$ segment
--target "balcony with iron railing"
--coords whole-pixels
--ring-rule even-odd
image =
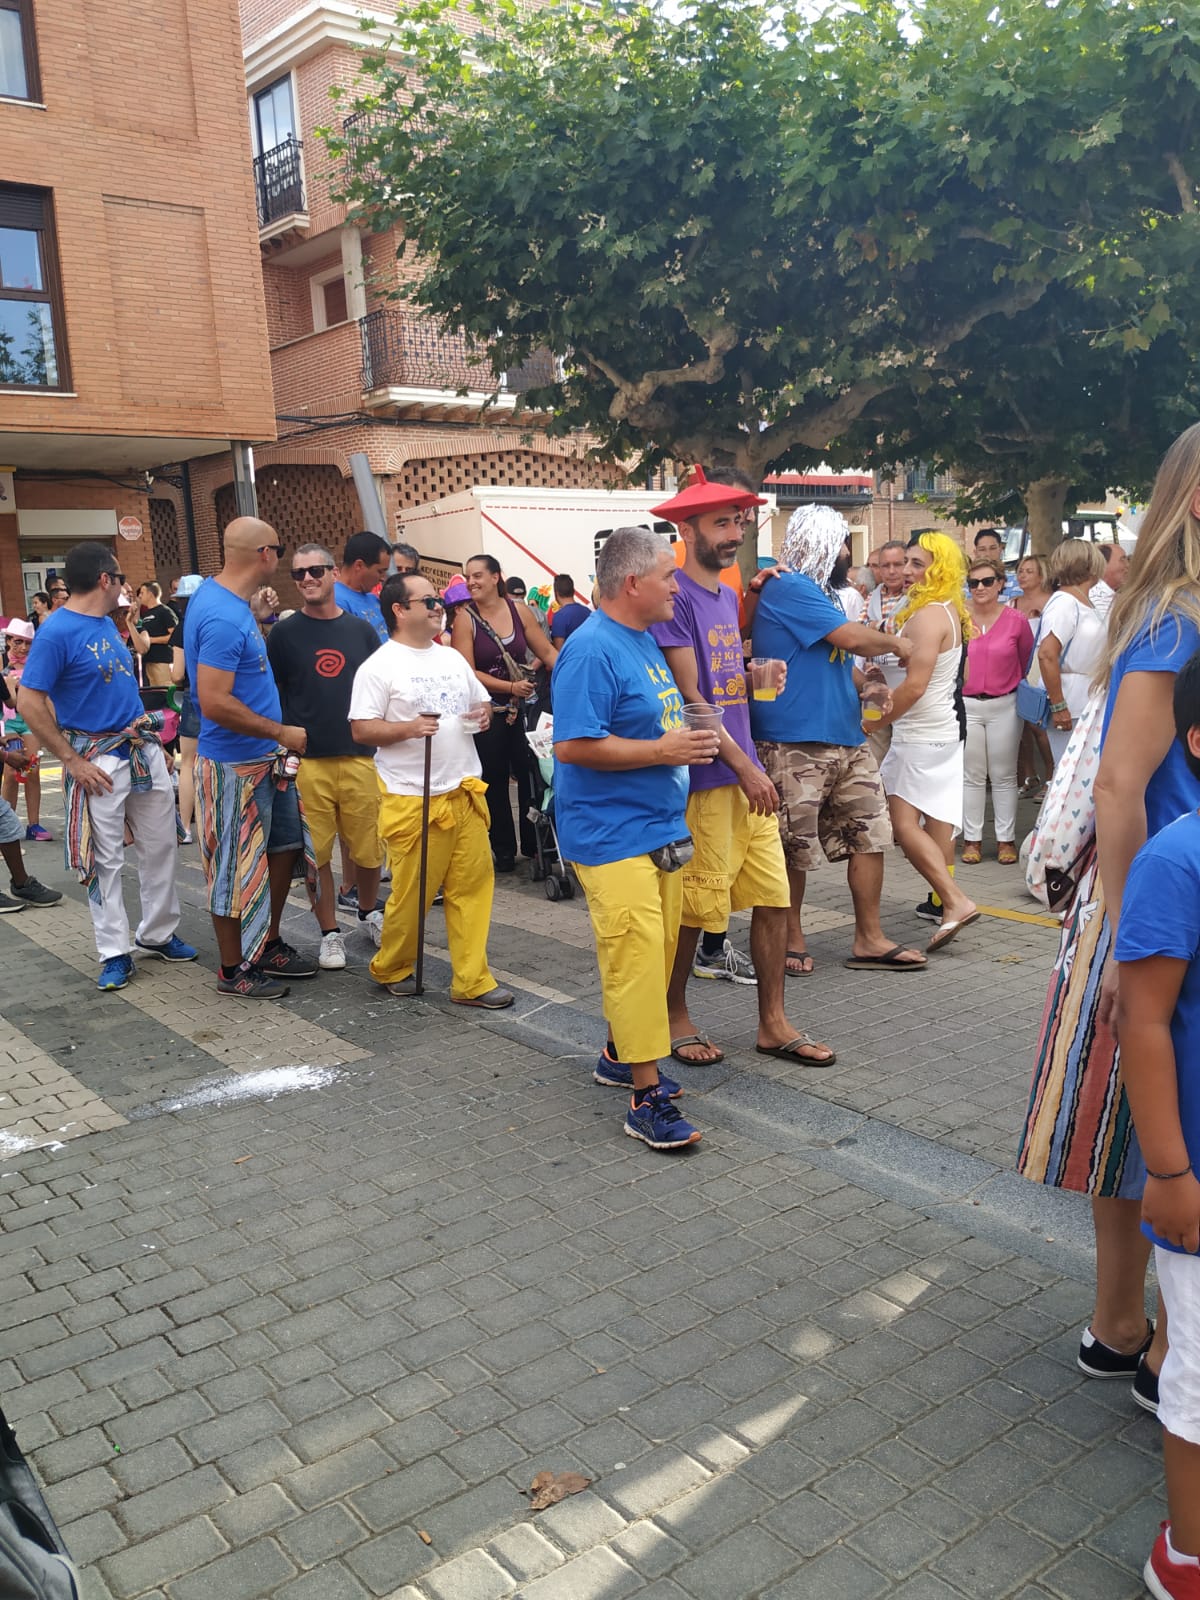
[[[365,395],[381,395],[381,403],[388,403],[388,391],[405,391],[412,406],[411,391],[430,390],[437,392],[440,406],[463,410],[467,405],[465,394],[478,397],[471,405],[477,410],[484,397],[500,390],[500,404],[510,409],[520,409],[515,397],[536,386],[554,381],[557,366],[549,352],[537,352],[521,366],[509,369],[497,380],[488,361],[464,333],[444,334],[431,319],[388,306],[368,313],[360,322],[362,349],[362,384]]]
[[[253,168],[259,229],[269,229],[286,218],[306,215],[302,160],[302,142],[290,136],[284,141],[254,159]]]

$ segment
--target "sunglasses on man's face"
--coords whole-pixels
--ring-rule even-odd
[[[403,603],[406,608],[416,605],[423,605],[430,612],[444,609],[443,602],[435,596],[422,596]]]
[[[995,586],[998,580],[994,577],[985,577],[987,578],[971,579],[967,579],[967,586],[969,590],[981,588],[989,588]]]
[[[282,544],[274,543],[255,547],[257,553],[261,554],[267,551],[273,551],[277,556],[283,553],[284,547]]]
[[[109,571],[106,575],[114,584],[124,585],[126,579],[124,573],[117,571]],[[64,593],[67,591],[63,590],[55,592]]]
[[[329,564],[320,564],[318,565],[309,565],[292,568],[291,573],[292,580],[297,583],[309,578],[314,579],[320,579],[322,575],[333,570],[333,566]]]

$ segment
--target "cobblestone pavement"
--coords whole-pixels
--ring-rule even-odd
[[[687,1072],[688,1106],[706,1138],[692,1153],[663,1158],[620,1136],[621,1096],[590,1082],[602,1031],[591,943],[582,902],[549,905],[536,885],[500,879],[491,952],[521,991],[515,1013],[485,1018],[444,1002],[445,962],[434,953],[427,999],[395,1002],[369,984],[367,939],[350,928],[351,966],[260,1006],[218,998],[195,853],[180,851],[186,934],[202,946],[201,964],[179,970],[148,962],[120,995],[97,995],[86,909],[75,887],[61,907],[5,919],[0,1011],[0,1392],[96,1600],[618,1600],[854,1600],[858,1597],[1107,1600],[1142,1594],[1139,1568],[1163,1508],[1157,1430],[1121,1386],[1083,1381],[1073,1353],[1090,1302],[1084,1208],[1009,1176],[1054,929],[990,914],[922,975],[854,974],[839,966],[851,938],[844,878],[832,868],[810,879],[812,977],[788,982],[794,1021],[837,1045],[838,1067],[808,1074],[752,1055],[754,990],[695,982],[695,1016],[728,1050],[722,1067]],[[889,860],[885,923],[896,938],[926,937],[915,879]],[[1037,916],[1013,872],[986,865],[962,879],[994,912]],[[522,1490],[541,1469],[581,1471],[590,1489],[532,1517]],[[37,875],[66,888],[56,846],[27,847]],[[287,931],[311,949],[316,928],[298,900]]]

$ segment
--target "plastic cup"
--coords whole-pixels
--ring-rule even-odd
[[[882,711],[880,707],[876,705],[865,703],[862,709],[862,723],[869,723],[882,720]]]
[[[690,703],[683,706],[683,718],[685,726],[689,731],[711,731],[719,734],[723,723],[723,709],[714,705]]]
[[[776,700],[784,665],[783,661],[773,658],[752,658],[750,665],[752,696],[755,701],[772,702]]]

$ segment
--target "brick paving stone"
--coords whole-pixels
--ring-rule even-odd
[[[513,1593],[515,1585],[511,1575],[484,1551],[476,1550],[456,1558],[424,1575],[421,1588],[435,1600],[502,1600]]]
[[[603,1596],[605,1600],[619,1600],[623,1596],[638,1592],[646,1594],[639,1574],[611,1550],[602,1547],[574,1557],[556,1571],[522,1585],[521,1600],[578,1600],[585,1595]]]
[[[226,1542],[208,1518],[198,1517],[176,1525],[169,1531],[145,1540],[101,1561],[100,1570],[115,1594],[124,1597],[136,1596],[153,1585],[175,1578],[207,1563],[227,1549]]]

